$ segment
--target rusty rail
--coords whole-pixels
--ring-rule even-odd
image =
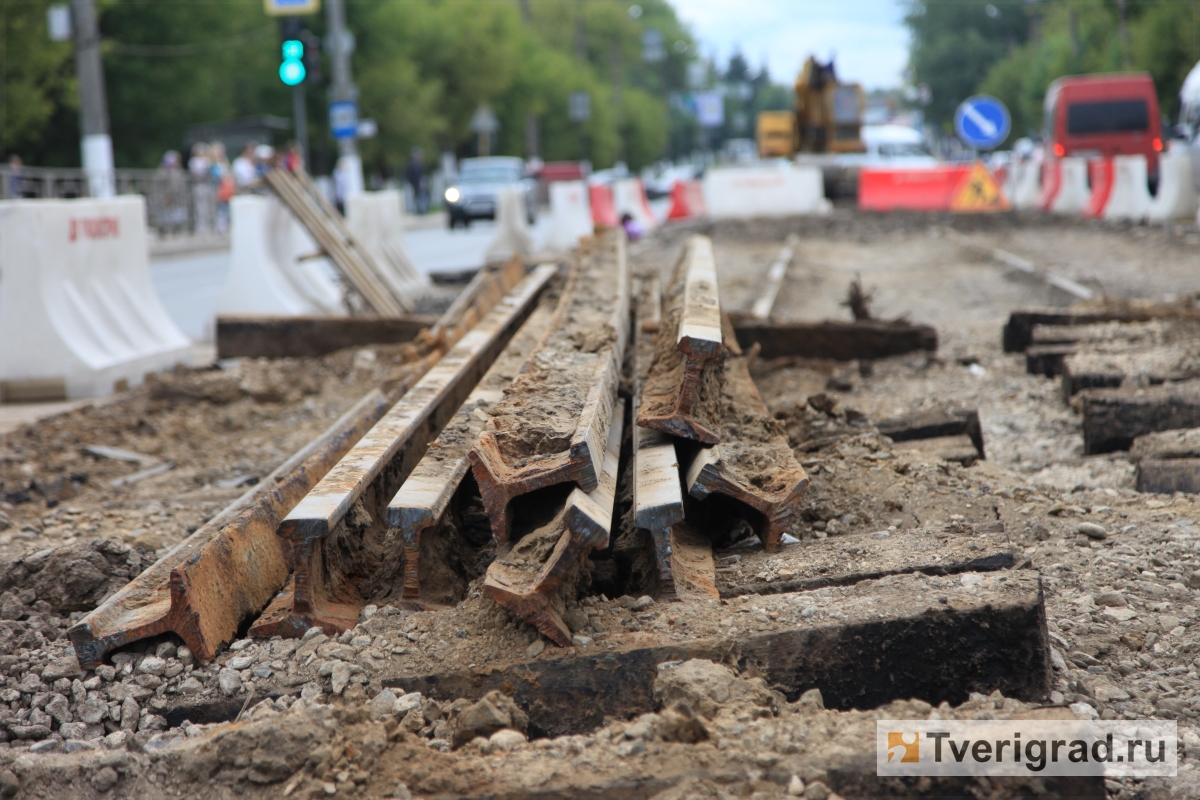
[[[295,567],[291,585],[277,596],[251,628],[252,636],[297,636],[316,624],[331,634],[355,626],[359,613],[379,576],[386,534],[383,516],[384,505],[420,459],[431,440],[438,435],[535,306],[537,297],[557,270],[549,265],[540,267],[523,280],[447,353],[358,443],[285,518],[279,527],[279,536]]]
[[[553,310],[543,303],[516,334],[406,480],[389,504],[386,513],[386,522],[391,529],[388,540],[398,536],[404,550],[404,577],[403,600],[415,602],[421,599],[421,536],[443,517],[470,466],[467,454],[489,418],[489,410],[504,398],[504,390],[510,386],[533,349],[546,333]]]
[[[730,351],[727,359],[721,409],[722,444],[698,450],[687,469],[686,484],[691,497],[702,500],[714,494],[727,496],[757,512],[757,518],[750,520],[768,552],[775,552],[782,536],[795,520],[809,478],[794,456],[786,435],[765,406],[749,373],[749,358],[736,347],[731,325],[726,317],[726,344]]]
[[[244,618],[262,608],[287,579],[289,563],[274,533],[281,519],[403,394],[402,386],[385,394],[375,389],[320,435],[170,552],[67,631],[81,664],[88,668],[99,665],[108,651],[137,640],[169,632],[177,633],[201,662],[210,660],[221,645],[232,638]]]
[[[761,293],[752,306],[751,316],[760,320],[767,320],[770,316],[785,277],[799,243],[799,237],[794,233],[788,235],[782,248],[776,258],[771,264],[768,269],[764,286]]]
[[[692,236],[676,266],[667,294],[653,359],[642,395],[637,422],[638,426],[711,445],[720,441],[719,421],[720,397],[723,376],[723,352],[721,318],[715,263],[711,240],[702,236]]]
[[[588,493],[576,486],[550,521],[529,532],[500,554],[489,566],[483,587],[484,593],[515,616],[532,624],[550,639],[565,647],[571,644],[571,632],[562,620],[563,600],[558,594],[590,549],[607,547],[611,529],[624,419],[625,403],[619,400],[612,409],[602,467],[596,488]]]
[[[628,333],[630,277],[621,230],[609,230],[581,243],[574,268],[546,336],[500,404],[494,407],[488,424],[468,455],[496,541],[503,545],[509,538],[511,500],[537,489],[574,481],[587,492],[596,488]]]

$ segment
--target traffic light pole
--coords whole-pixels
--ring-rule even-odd
[[[326,0],[327,26],[331,44],[331,57],[333,80],[331,101],[335,102],[348,101],[357,101],[356,93],[351,76],[350,53],[348,47],[344,10],[342,0]],[[361,160],[358,154],[355,135],[338,139],[339,150],[346,173],[346,196],[361,193],[364,185]]]
[[[306,93],[303,83],[293,87],[293,101],[294,127],[297,141],[306,169],[310,168],[310,161],[306,109]]]

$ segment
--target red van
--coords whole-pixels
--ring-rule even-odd
[[[1086,158],[1141,154],[1145,156],[1151,180],[1157,175],[1158,157],[1163,148],[1160,113],[1152,77],[1147,73],[1112,73],[1063,77],[1052,82],[1044,99],[1046,157],[1078,156]]]

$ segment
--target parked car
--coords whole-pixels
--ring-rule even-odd
[[[1162,126],[1154,83],[1149,73],[1110,73],[1059,78],[1050,84],[1044,100],[1045,122],[1044,139],[1047,157],[1060,158],[1070,156],[1091,158],[1141,154],[1145,156],[1151,183],[1156,182],[1159,155],[1163,149]]]
[[[459,225],[467,228],[474,219],[495,219],[499,193],[502,189],[515,188],[524,194],[529,224],[534,224],[536,216],[536,183],[527,173],[523,160],[515,157],[482,157],[465,159],[460,162],[458,176],[444,192],[451,230]]]

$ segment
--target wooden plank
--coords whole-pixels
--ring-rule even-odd
[[[1153,310],[1119,309],[1091,311],[1055,309],[1037,309],[1013,311],[1003,330],[1002,341],[1004,352],[1024,352],[1033,342],[1033,331],[1035,325],[1053,325],[1058,326],[1083,325],[1113,321],[1145,321],[1155,318]]]
[[[217,358],[292,358],[321,356],[341,349],[379,344],[395,344],[413,340],[420,331],[434,325],[438,318],[432,316],[366,317],[238,315],[216,317]]]
[[[766,320],[770,318],[773,307],[787,272],[799,243],[799,237],[795,234],[788,234],[783,247],[769,267],[766,275],[761,293],[753,305],[750,316],[760,320]]]
[[[440,520],[470,467],[467,453],[489,418],[491,407],[503,399],[504,391],[516,377],[531,351],[544,336],[553,311],[544,304],[536,310],[513,338],[421,460],[389,503],[386,512],[387,523],[404,548],[404,600],[415,602],[421,600],[421,536]]]
[[[278,532],[294,562],[294,580],[290,598],[286,593],[276,598],[250,630],[255,636],[297,636],[316,624],[328,632],[340,632],[354,626],[364,602],[362,594],[381,565],[379,549],[387,530],[382,521],[385,504],[419,461],[429,443],[436,437],[533,309],[538,295],[557,270],[550,265],[536,269],[467,334],[392,408],[282,521]],[[357,509],[352,519],[346,520],[353,506]],[[367,503],[358,503],[369,490]]]
[[[583,241],[576,254],[576,261],[547,336],[530,359],[501,404],[494,407],[491,418],[469,454],[495,540],[501,544],[508,542],[511,500],[537,489],[573,481],[586,491],[594,490],[598,481],[629,328],[630,275],[622,233],[615,228]]]
[[[1082,351],[1064,358],[1061,381],[1063,398],[1067,401],[1081,390],[1093,388],[1115,388],[1127,385],[1144,385],[1186,380],[1200,377],[1200,349],[1193,343],[1121,350],[1110,352]]]
[[[1200,380],[1145,388],[1091,389],[1079,393],[1083,420],[1084,454],[1089,455],[1129,449],[1139,436],[1160,431],[1200,427]]]
[[[897,443],[940,437],[966,436],[981,459],[985,454],[982,427],[977,409],[934,409],[885,420],[875,424],[881,434],[887,436]]]
[[[588,493],[577,487],[572,490],[562,510],[547,523],[540,525],[500,551],[488,569],[483,585],[483,593],[518,618],[533,625],[551,640],[564,647],[571,646],[571,632],[562,619],[566,599],[558,596],[560,589],[571,583],[568,578],[589,551],[608,547],[611,530],[625,411],[625,401],[618,401],[614,406],[609,426],[602,472],[596,488]]]
[[[931,326],[875,320],[854,322],[827,321],[818,323],[792,322],[766,322],[745,318],[735,320],[736,338],[741,347],[748,348],[756,344],[761,347],[760,356],[765,359],[789,357],[820,358],[844,361],[876,359],[922,351],[936,352],[938,344],[937,330]]]
[[[1193,494],[1200,493],[1200,458],[1181,458],[1165,459],[1143,458],[1137,465],[1136,487],[1138,491],[1147,493],[1170,494],[1177,492]]]
[[[372,311],[385,316],[398,316],[413,309],[410,299],[394,291],[371,255],[354,240],[339,214],[329,206],[319,191],[311,190],[295,174],[283,169],[273,169],[264,174],[266,182],[289,208]]]
[[[1188,428],[1150,433],[1137,437],[1130,449],[1130,454],[1135,460],[1150,459],[1183,459],[1200,458],[1200,428]]]
[[[637,421],[638,426],[707,444],[718,443],[720,395],[723,378],[723,339],[715,262],[710,238],[693,235],[676,265],[666,296],[652,361],[642,389]]]
[[[929,462],[946,461],[956,462],[964,466],[971,466],[981,457],[971,438],[965,435],[952,435],[902,442],[895,445],[895,451],[903,454],[910,459],[917,458],[925,459]]]

